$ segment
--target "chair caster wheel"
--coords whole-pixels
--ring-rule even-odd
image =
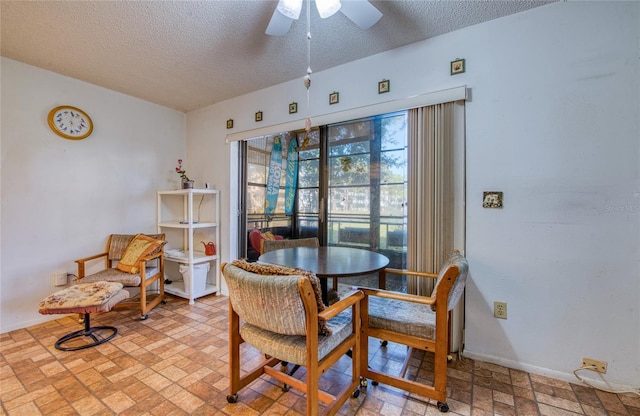
[[[380,343],[382,347],[386,347],[388,345],[388,341],[386,340],[381,341]]]
[[[358,398],[360,394],[360,390],[357,389],[353,392],[352,397],[354,398]]]
[[[360,387],[365,388],[367,387],[368,383],[367,379],[363,377],[361,377],[360,380]]]
[[[228,403],[234,404],[232,403],[237,403],[238,396],[237,394],[233,394],[231,395],[227,395],[226,400],[227,398]]]
[[[140,320],[146,320],[148,318],[148,314],[144,314],[146,315],[141,315]]]
[[[290,391],[290,386],[289,386],[285,384],[284,386],[283,384],[282,390],[283,392],[287,392]]]
[[[160,303],[164,305],[168,303],[167,302],[166,300],[162,300]]]
[[[372,381],[372,385],[377,386],[379,385],[379,382],[377,381]]]
[[[437,407],[440,412],[445,413],[449,411],[449,407],[447,403],[445,402],[437,402]]]

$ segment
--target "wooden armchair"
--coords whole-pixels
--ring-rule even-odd
[[[377,289],[361,288],[365,295],[361,303],[362,328],[361,351],[368,351],[369,336],[401,344],[408,346],[407,356],[400,375],[392,375],[368,367],[368,358],[366,352],[361,355],[361,366],[362,376],[372,380],[376,383],[384,383],[412,393],[436,400],[438,409],[442,412],[447,412],[449,408],[446,402],[447,372],[447,357],[449,353],[450,312],[456,305],[463,294],[468,272],[468,262],[457,250],[450,256],[441,269],[439,275],[430,273],[393,269],[386,269],[386,273],[416,276],[427,278],[438,278],[431,297],[420,296]],[[433,384],[429,385],[406,379],[405,375],[412,352],[412,347],[434,353],[434,375]]]
[[[76,260],[78,267],[78,275],[79,283],[87,283],[101,281],[122,283],[125,288],[138,288],[139,296],[133,297],[129,301],[117,303],[112,309],[125,308],[139,308],[142,320],[147,319],[149,311],[163,301],[164,295],[164,253],[162,247],[165,242],[165,234],[146,235],[156,241],[153,251],[139,258],[132,271],[123,271],[117,268],[116,264],[122,259],[127,249],[136,236],[132,234],[113,234],[108,237],[105,251],[95,255]],[[85,271],[101,259],[104,263],[103,269],[87,276]],[[156,281],[159,287],[151,297],[147,292]]]
[[[285,384],[285,392],[290,386],[306,393],[306,415],[335,414],[351,395],[359,397],[360,335],[359,310],[363,292],[355,291],[341,301],[326,309],[321,301],[318,278],[311,273],[300,270],[237,261],[230,264],[222,264],[221,268],[229,290],[230,393],[227,397],[228,403],[237,403],[238,392],[265,373]],[[320,377],[348,352],[352,353],[350,382],[335,396],[319,389]],[[245,342],[263,354],[266,358],[254,368],[241,374],[241,345]],[[290,363],[307,368],[305,379],[296,378],[291,374],[273,368],[279,363]]]

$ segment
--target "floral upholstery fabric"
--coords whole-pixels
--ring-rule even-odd
[[[94,282],[77,284],[54,293],[41,301],[39,304],[39,313],[46,314],[85,313],[105,312],[110,310],[116,304],[129,297],[129,293],[123,289],[122,283],[106,282]]]
[[[233,306],[243,309],[243,313],[237,312],[244,320],[274,332],[291,335],[305,335],[304,315],[304,307],[296,284],[290,283],[301,278],[308,278],[313,288],[316,300],[317,311],[321,312],[326,308],[322,301],[320,282],[316,275],[308,271],[292,268],[254,263],[250,263],[244,260],[235,260],[222,271],[229,288],[230,298]],[[323,319],[319,319],[319,334],[329,335],[331,330]],[[253,304],[245,300],[249,297],[255,300]],[[256,274],[265,277],[256,279]],[[234,302],[234,298],[244,300]]]

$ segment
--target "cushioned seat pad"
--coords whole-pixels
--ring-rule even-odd
[[[244,323],[240,330],[242,338],[249,344],[261,352],[268,355],[293,364],[305,365],[306,361],[306,337],[301,335],[283,335],[265,330],[250,324]],[[350,335],[352,331],[351,311],[345,311],[327,322],[331,331],[331,335],[325,336],[319,335],[318,339],[319,343],[318,347],[319,361],[323,358]]]
[[[133,274],[125,272],[115,268],[109,268],[83,278],[80,281],[84,283],[104,281],[115,282],[121,283],[124,286],[131,287],[135,287],[139,286],[141,282],[141,278],[139,274]],[[145,277],[148,279],[155,276],[159,272],[159,268],[155,267],[147,267],[146,270]]]
[[[390,331],[433,339],[435,336],[435,314],[431,309],[430,305],[425,305],[404,301],[400,301],[372,296],[369,296],[369,327],[389,330]]]
[[[64,289],[54,293],[41,301],[39,305],[39,313],[44,314],[86,313],[105,312],[110,311],[114,305],[129,297],[128,291],[124,290],[122,283],[106,282],[94,282],[92,283],[82,283]]]

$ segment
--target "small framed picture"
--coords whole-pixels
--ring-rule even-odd
[[[463,73],[465,72],[465,59],[456,58],[458,59],[451,61],[451,65],[450,70],[452,75]]]
[[[289,104],[289,114],[292,114],[297,113],[297,103],[295,102],[293,102]]]
[[[233,128],[233,119],[228,119],[226,122],[226,128],[229,129]]]
[[[329,103],[330,105],[337,104],[339,101],[339,94],[338,92],[334,92],[329,95]]]
[[[390,91],[390,81],[388,80],[383,80],[378,83],[378,92],[379,94],[386,93]]]
[[[262,121],[263,117],[263,115],[262,111],[259,111],[255,113],[255,121],[258,122]]]
[[[499,191],[483,191],[483,208],[503,208],[503,192]]]

